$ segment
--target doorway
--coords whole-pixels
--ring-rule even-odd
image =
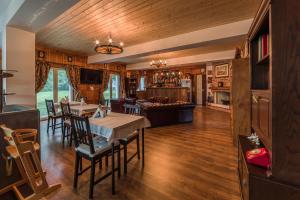
[[[41,118],[45,118],[47,115],[47,111],[45,101],[45,99],[49,99],[54,101],[56,103],[60,102],[62,98],[68,97],[71,101],[72,95],[72,90],[69,84],[69,82],[65,69],[57,68],[51,68],[49,72],[47,81],[43,89],[38,93],[37,94],[37,108],[39,109]]]

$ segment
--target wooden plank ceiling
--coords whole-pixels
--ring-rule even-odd
[[[243,44],[245,38],[236,38],[229,40],[220,42],[213,44],[208,44],[200,46],[200,47],[181,50],[168,52],[141,57],[129,58],[120,59],[118,60],[122,63],[130,64],[142,62],[151,62],[151,60],[165,59],[169,59],[181,57],[191,56],[216,52],[224,51],[229,50],[233,50],[237,47],[241,47]]]
[[[110,33],[113,39],[124,41],[125,45],[128,46],[189,32],[201,29],[225,24],[246,19],[253,17],[261,1],[262,0],[82,0],[37,33],[37,43],[51,47],[66,49],[90,55],[94,53],[93,48],[95,39],[106,40]]]

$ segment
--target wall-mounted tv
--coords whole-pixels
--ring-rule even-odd
[[[81,68],[80,73],[80,83],[83,84],[100,84],[102,83],[103,75],[103,71],[99,70],[95,70],[89,69]]]

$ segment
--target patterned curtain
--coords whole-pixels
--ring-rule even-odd
[[[50,63],[49,63],[45,61],[41,61],[37,60],[36,62],[35,69],[35,92],[37,93],[41,91],[44,87],[47,81],[49,72],[51,67]]]
[[[99,99],[101,104],[104,104],[105,103],[104,92],[108,87],[110,76],[110,72],[108,70],[104,70],[103,75],[102,86],[100,90],[100,97]]]
[[[79,88],[80,80],[80,68],[74,65],[70,65],[65,67],[67,76],[70,84],[71,85],[73,89],[76,93],[74,96],[75,96],[75,100],[79,100],[81,95],[80,94]]]

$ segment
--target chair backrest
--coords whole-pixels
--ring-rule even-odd
[[[71,116],[71,123],[72,129],[74,136],[75,142],[75,146],[77,147],[81,144],[88,145],[90,149],[90,153],[92,154],[95,153],[93,141],[93,137],[90,130],[90,126],[88,117],[83,117],[72,115]]]
[[[55,108],[54,105],[54,101],[52,100],[48,100],[46,99],[45,101],[47,110],[48,116],[52,115],[55,116],[56,114]]]
[[[136,115],[140,115],[140,109],[139,105],[135,104],[137,105],[128,104],[124,104],[124,110],[126,114]]]
[[[61,102],[61,104],[60,102],[61,108],[63,119],[69,119],[71,115],[71,114],[70,104],[69,103],[65,103]]]

